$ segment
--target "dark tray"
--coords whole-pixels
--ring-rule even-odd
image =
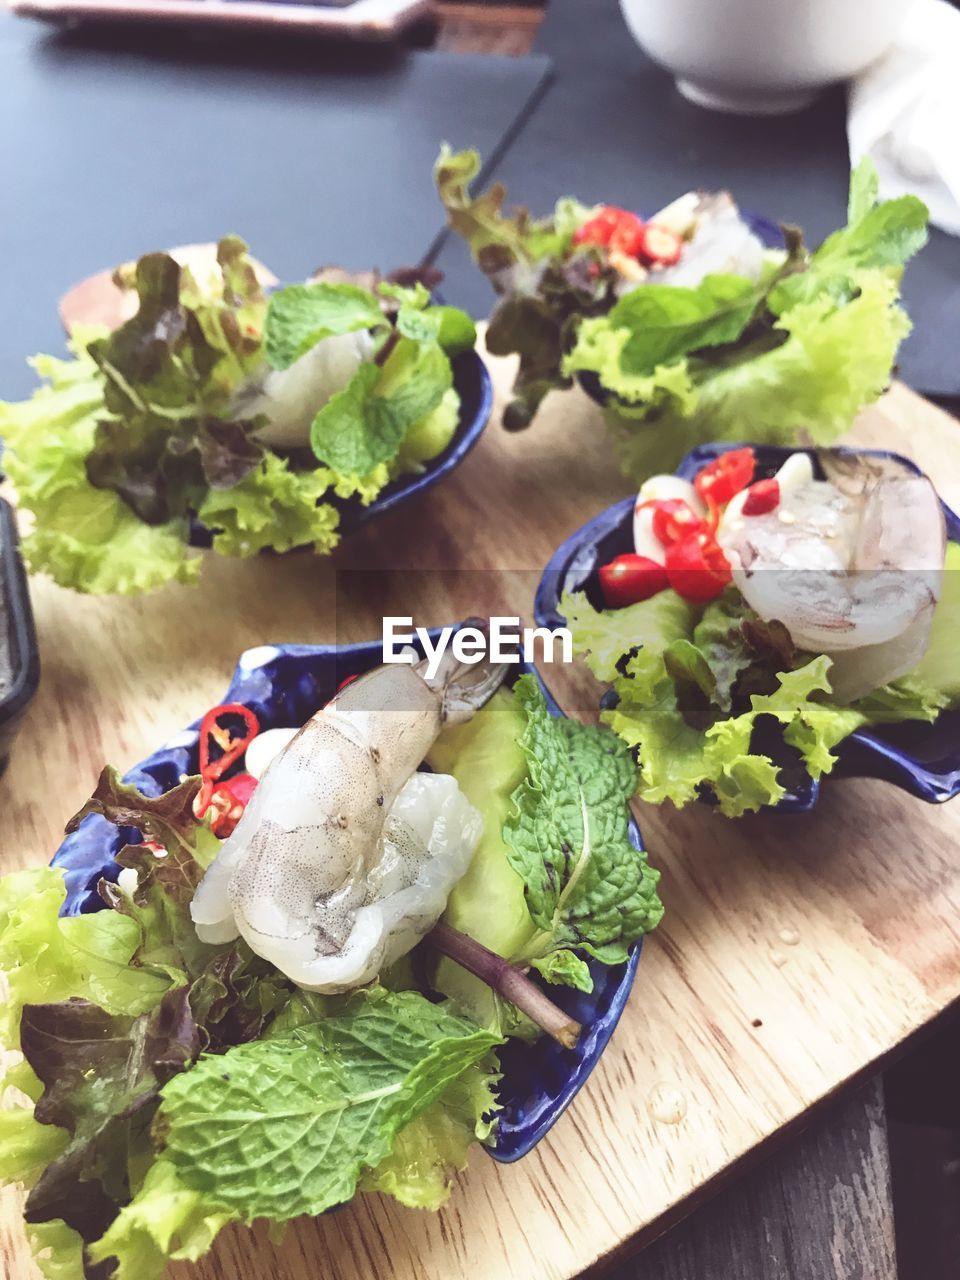
[[[19,552],[19,541],[13,511],[8,503],[0,498],[0,774],[5,767],[15,738],[27,706],[37,689],[40,671],[39,657],[25,571]]]

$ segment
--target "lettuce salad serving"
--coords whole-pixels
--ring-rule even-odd
[[[211,277],[201,280],[167,253],[151,253],[115,277],[139,299],[136,313],[117,329],[75,332],[70,360],[40,355],[33,362],[45,384],[25,403],[0,404],[3,467],[16,485],[20,507],[32,513],[33,527],[24,540],[24,552],[33,571],[47,573],[63,586],[91,593],[140,593],[172,581],[197,581],[203,559],[192,547],[200,523],[219,554],[244,557],[305,546],[326,554],[339,542],[340,504],[350,498],[368,505],[393,478],[417,472],[449,445],[459,421],[459,398],[453,385],[451,356],[474,345],[474,325],[462,311],[431,305],[427,289],[373,278],[370,288],[333,277],[283,288],[266,298],[242,240],[232,236],[220,241]]]
[[[356,887],[355,873],[337,894],[319,895],[308,989],[250,947],[260,908],[283,912],[264,881],[251,895],[236,881],[228,897],[238,925],[225,929],[212,905],[243,841],[269,839],[270,807],[315,729],[264,731],[248,709],[234,704],[215,709],[202,723],[200,774],[158,798],[146,798],[108,769],[77,819],[94,812],[144,837],[120,852],[117,882],[99,881],[100,910],[61,917],[65,888],[60,869],[21,871],[0,880],[0,965],[9,985],[0,1038],[8,1053],[7,1109],[0,1111],[0,1177],[27,1187],[26,1227],[40,1267],[51,1280],[151,1280],[170,1259],[197,1259],[226,1225],[265,1219],[277,1230],[298,1215],[316,1215],[357,1195],[380,1192],[418,1209],[443,1205],[472,1145],[493,1140],[500,1106],[498,1050],[510,1037],[536,1038],[543,1026],[567,1044],[579,1030],[525,974],[589,991],[593,980],[585,960],[616,965],[661,916],[656,874],[627,838],[627,803],[635,781],[630,755],[610,732],[551,717],[536,679],[526,675],[468,720],[440,731],[428,755],[431,772],[413,772],[391,812],[399,826],[367,866],[361,899],[353,899],[346,934],[330,922]],[[367,925],[377,914],[390,925],[382,968],[344,978],[345,968],[377,954]],[[445,901],[431,909],[439,863],[459,873]],[[340,693],[337,712],[347,716],[363,696]],[[450,956],[471,957],[470,972]]]
[[[955,656],[960,614],[960,545],[945,542],[943,511],[930,481],[877,456],[820,452],[824,478],[816,478],[809,453],[792,454],[775,474],[760,474],[752,447],[731,449],[701,469],[693,483],[672,475],[653,477],[640,488],[633,521],[634,550],[599,568],[600,609],[585,594],[566,595],[559,605],[590,668],[610,689],[602,717],[633,751],[638,764],[638,796],[654,804],[708,798],[731,818],[777,804],[784,797],[791,770],[802,770],[815,780],[831,772],[837,745],[859,728],[909,721],[932,723],[946,710],[960,707],[960,671]]]
[[[486,344],[493,355],[520,355],[519,370],[504,421],[512,430],[527,426],[548,391],[570,386],[577,375],[595,380],[608,407],[607,424],[623,470],[638,482],[653,471],[671,469],[696,443],[749,438],[761,443],[833,442],[850,426],[857,412],[887,388],[899,344],[911,327],[898,298],[902,266],[927,240],[927,209],[912,195],[878,203],[876,172],[867,160],[852,174],[847,224],[810,252],[797,228],[783,227],[784,249],[767,250],[727,194],[688,193],[645,221],[633,212],[561,198],[552,216],[533,220],[525,209],[504,212],[505,191],[499,184],[474,197],[469,189],[480,168],[477,153],[443,150],[434,175],[451,227],[466,240],[499,297],[490,321]]]

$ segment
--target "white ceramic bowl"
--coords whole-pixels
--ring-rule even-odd
[[[855,75],[886,51],[912,7],[911,0],[619,0],[630,32],[647,53],[674,74],[680,92],[696,103],[717,110],[755,115],[784,113],[804,106],[826,85]]]

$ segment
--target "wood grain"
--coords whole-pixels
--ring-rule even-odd
[[[812,1130],[799,1135],[639,1255],[620,1266],[609,1280],[729,1280],[733,1276],[756,1280],[898,1280],[891,1193],[891,1172],[881,1082],[877,1081],[828,1109]]]
[[[891,1050],[960,995],[960,805],[932,808],[877,782],[828,783],[816,813],[800,816],[760,815],[731,824],[703,807],[637,811],[654,860],[663,870],[664,924],[645,949],[635,990],[618,1032],[588,1086],[546,1141],[518,1165],[501,1167],[478,1152],[444,1212],[430,1216],[372,1196],[323,1219],[296,1223],[275,1255],[260,1234],[230,1230],[195,1276],[283,1280],[423,1280],[562,1280],[624,1246],[651,1237],[717,1177]],[[301,554],[234,564],[211,557],[201,589],[172,588],[140,600],[86,599],[34,580],[33,593],[43,657],[43,684],[0,788],[2,865],[7,869],[49,859],[64,821],[86,797],[104,760],[128,767],[219,698],[240,650],[261,643],[376,637],[387,600],[403,601],[422,623],[448,621],[471,612],[529,610],[539,570],[560,540],[628,490],[609,454],[598,410],[578,392],[552,397],[532,431],[510,436],[493,421],[476,451],[431,497],[368,527],[327,563]],[[856,438],[910,453],[933,474],[947,500],[960,506],[960,435],[953,420],[899,386],[857,423]],[[7,1193],[0,1237],[9,1277],[31,1275],[13,1194]],[[554,666],[548,678],[563,702],[593,716],[589,684]],[[490,362],[502,394],[511,373],[505,362]],[[185,1280],[191,1269],[178,1265],[170,1274]],[[674,1109],[675,1124],[656,1119]]]

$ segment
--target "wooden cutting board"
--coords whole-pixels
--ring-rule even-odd
[[[637,806],[642,829],[662,877],[666,921],[646,945],[631,1003],[600,1065],[570,1110],[533,1154],[514,1166],[500,1167],[478,1150],[445,1209],[434,1216],[366,1195],[342,1212],[294,1224],[276,1252],[261,1231],[228,1230],[206,1262],[172,1267],[173,1277],[356,1280],[559,1280],[646,1240],[686,1210],[721,1176],[849,1081],[867,1072],[960,996],[960,803],[935,809],[878,782],[828,782],[816,812],[802,816],[763,815],[731,822],[696,804],[681,812]],[[90,599],[32,582],[43,665],[42,685],[0,788],[2,870],[47,861],[58,843],[62,824],[87,796],[104,761],[130,766],[220,698],[239,652],[257,643],[362,639],[379,636],[382,611],[412,612],[420,623],[448,622],[472,612],[529,612],[538,573],[559,541],[629,489],[612,463],[597,408],[578,392],[551,397],[533,430],[513,437],[499,428],[499,408],[477,451],[434,494],[365,529],[330,562],[299,554],[238,564],[210,557],[201,589],[172,588],[142,599]],[[930,472],[947,502],[960,507],[960,431],[952,419],[899,385],[858,422],[853,439],[909,454]],[[32,1275],[13,1192],[2,1199],[0,1255],[11,1280]],[[596,697],[587,680],[552,666],[546,674],[562,702],[592,719]],[[512,371],[503,361],[491,363],[502,396]]]

